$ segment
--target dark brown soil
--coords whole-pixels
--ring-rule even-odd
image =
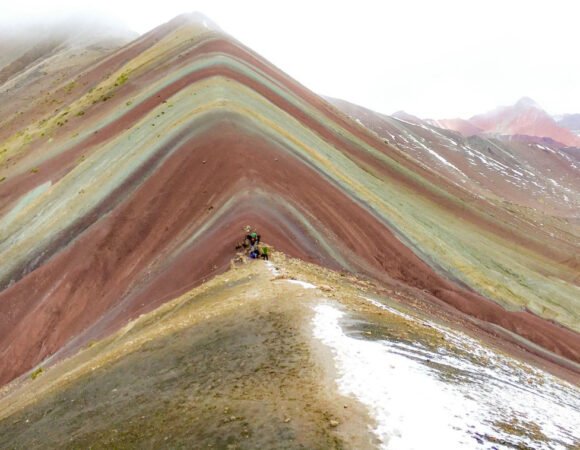
[[[198,314],[209,317],[159,338],[153,338],[120,359],[103,365],[88,361],[94,367],[79,378],[52,389],[50,395],[38,395],[39,400],[0,421],[0,448],[198,448],[235,449],[277,448],[284,449],[311,449],[370,448],[372,441],[363,410],[355,403],[336,394],[331,370],[320,356],[320,349],[313,349],[307,325],[311,314],[307,299],[292,299],[301,288],[271,285],[263,276],[251,275],[228,283],[225,287],[206,290],[169,312],[157,315],[136,326],[134,330],[94,350],[97,360],[110,349],[116,349],[143,329],[162,327],[172,323],[170,317],[185,321]],[[33,383],[50,383],[51,370],[37,378]]]

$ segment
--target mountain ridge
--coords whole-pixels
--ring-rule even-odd
[[[227,269],[241,228],[249,222],[257,226],[275,247],[291,255],[334,269],[363,274],[416,291],[425,291],[434,302],[444,302],[479,320],[515,330],[559,355],[575,360],[579,355],[574,333],[539,317],[542,309],[574,330],[576,322],[561,309],[545,309],[542,290],[529,305],[521,306],[526,286],[511,286],[518,294],[497,287],[493,265],[503,258],[521,258],[505,244],[526,247],[539,261],[550,260],[554,277],[568,277],[569,242],[556,240],[549,249],[534,229],[449,182],[387,143],[235,41],[187,16],[175,19],[109,55],[86,72],[87,87],[46,121],[29,127],[28,133],[9,136],[1,169],[2,229],[10,239],[0,242],[2,258],[9,263],[1,267],[2,358],[19,361],[1,372],[3,382],[13,379],[74,340],[70,353],[103,336],[196,283]],[[478,235],[493,255],[481,273],[460,269],[461,264],[474,264],[460,249]],[[522,275],[538,278],[532,263],[520,259]],[[458,247],[452,250],[447,237],[450,227],[457,231]],[[451,250],[462,263],[457,265],[445,255]],[[519,311],[506,311],[511,302],[521,305]],[[392,193],[387,197],[376,195],[377,189]],[[561,301],[567,305],[569,292],[564,291]],[[506,223],[490,218],[497,213]],[[105,78],[91,78],[105,71]]]
[[[575,425],[579,415],[580,323],[577,243],[580,236],[578,154],[551,142],[525,142],[479,135],[468,138],[416,118],[393,118],[347,102],[320,97],[197,14],[174,19],[60,77],[52,87],[41,76],[38,89],[46,91],[0,129],[0,360],[0,447],[229,448],[375,448],[391,444],[406,448],[456,448],[480,445],[545,448],[552,443],[574,449],[580,441]],[[257,248],[266,261],[252,258],[247,243],[251,230],[262,236]],[[0,115],[11,116],[2,102]]]
[[[557,119],[548,114],[537,102],[528,97],[523,97],[512,105],[499,107],[485,113],[475,115],[467,119],[450,119],[428,120],[429,122],[441,127],[459,132],[467,137],[475,135],[516,136],[527,136],[537,138],[551,138],[562,146],[580,147],[580,138],[558,122]]]

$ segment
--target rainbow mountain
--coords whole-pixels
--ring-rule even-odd
[[[135,332],[179,323],[179,309],[190,293],[215,289],[218,282],[247,295],[253,288],[240,274],[263,283],[280,283],[285,279],[273,272],[274,282],[253,266],[235,264],[236,247],[247,224],[259,230],[264,241],[275,249],[274,265],[297,279],[305,268],[330,297],[337,297],[346,279],[421,314],[447,320],[514,355],[571,379],[580,373],[578,228],[567,219],[554,216],[545,218],[550,227],[531,219],[532,212],[468,188],[370,129],[297,82],[200,15],[183,15],[120,47],[61,70],[44,86],[42,78],[32,78],[37,94],[24,103],[19,99],[27,89],[25,73],[12,74],[0,92],[5,97],[0,118],[0,329],[0,383],[7,384],[4,401],[11,414],[30,414],[32,391],[37,399],[61,389],[80,389],[63,382],[89,360],[105,354]],[[307,426],[317,423],[315,418],[293,430],[301,443],[338,448],[340,439],[358,449],[377,444],[351,429],[334,433],[343,419],[330,419],[323,438]],[[237,321],[227,322],[240,333],[253,329],[241,303]],[[103,434],[93,434],[76,443],[107,442]],[[291,314],[278,305],[260,314]],[[307,322],[309,316],[292,310],[293,319]],[[277,290],[255,288],[264,298]],[[41,368],[48,373],[33,381],[29,380]],[[143,343],[159,338],[156,334],[143,337]],[[232,298],[219,291],[217,298]]]

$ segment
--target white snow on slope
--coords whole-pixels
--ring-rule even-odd
[[[268,269],[273,275],[277,276],[281,273],[280,272],[271,261],[266,261],[265,264]]]
[[[430,323],[444,334],[457,348],[474,354],[486,361],[485,365],[479,365],[442,347],[434,352],[420,345],[412,345],[384,340],[372,341],[357,339],[347,336],[341,327],[340,320],[346,314],[328,303],[315,306],[314,335],[332,349],[339,373],[338,385],[343,394],[352,395],[368,407],[377,424],[374,431],[381,441],[381,449],[402,450],[435,448],[448,449],[508,449],[521,444],[536,449],[554,449],[577,448],[580,443],[580,393],[578,389],[530,366],[498,354],[465,335]],[[498,421],[505,423],[528,424],[537,425],[547,440],[536,439],[529,433],[509,434],[497,426]]]
[[[306,289],[315,289],[316,287],[316,286],[310,283],[299,280],[296,280],[288,279],[287,282],[294,284],[296,284]]]
[[[412,134],[408,133],[407,136],[418,145],[422,148],[426,150],[433,156],[442,163],[447,166],[450,167],[459,173],[463,177],[467,178],[467,176],[458,168],[446,159],[428,147],[413,136]]]

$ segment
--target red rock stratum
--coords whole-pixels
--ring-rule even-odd
[[[356,274],[416,295],[473,318],[483,328],[509,336],[536,353],[574,368],[580,360],[577,241],[571,232],[555,234],[501,205],[460,186],[364,127],[230,37],[207,26],[202,19],[181,16],[83,68],[22,109],[18,121],[8,120],[0,135],[0,259],[0,359],[12,363],[0,365],[0,384],[14,379],[48,357],[61,358],[114,331],[136,316],[151,310],[228,268],[243,226],[253,224],[269,244],[291,256],[329,268]]]

